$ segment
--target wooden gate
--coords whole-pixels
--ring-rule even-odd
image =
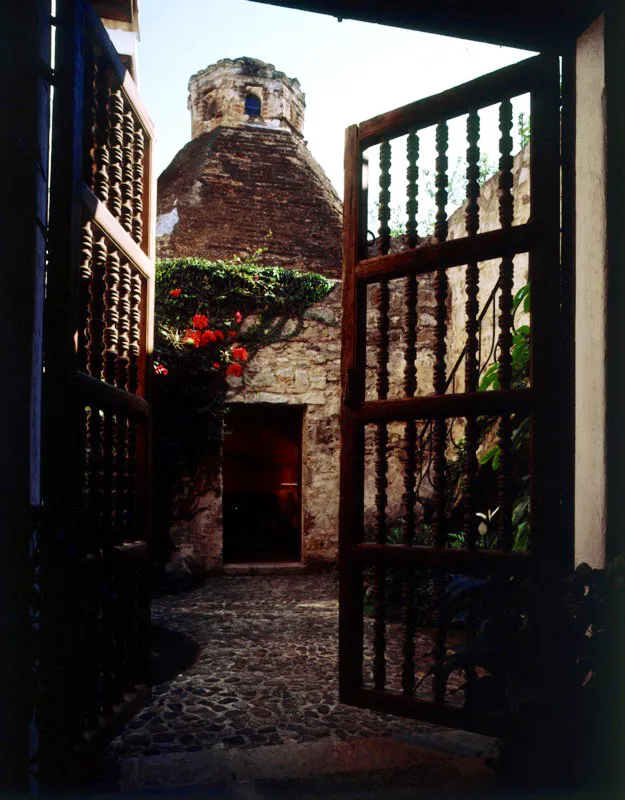
[[[86,0],[57,0],[56,59],[52,131],[49,258],[46,287],[43,446],[43,521],[35,549],[36,627],[38,766],[43,782],[67,779],[76,752],[113,733],[118,722],[147,697],[149,654],[149,576],[150,388],[154,278],[154,182],[152,174],[153,127],[130,78],[100,21]]]
[[[450,656],[471,639],[471,626],[449,615],[449,588],[467,580],[518,575],[569,561],[572,546],[559,519],[561,488],[557,454],[561,442],[559,386],[560,340],[559,59],[539,56],[346,129],[345,169],[340,550],[340,696],[345,703],[482,731],[497,730],[501,718],[490,709],[464,704],[460,681],[450,670]],[[466,203],[453,217],[455,238],[448,237],[448,139],[460,124],[466,141]],[[433,142],[435,218],[432,232],[417,230],[420,160],[428,135]],[[499,131],[499,175],[486,182],[480,172],[480,124],[493,111]],[[391,184],[399,146],[406,169],[406,213],[400,230],[391,231]],[[374,149],[379,149],[378,233],[368,236],[368,163]],[[526,118],[513,119],[513,98],[529,100],[531,133]],[[529,170],[529,214],[522,208],[518,186],[527,176],[521,170]],[[525,126],[519,135],[530,142],[522,153],[513,157],[515,123]],[[485,216],[489,200],[498,206],[498,224]],[[527,365],[522,357],[524,346],[531,355]]]

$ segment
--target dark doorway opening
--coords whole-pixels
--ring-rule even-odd
[[[301,561],[301,453],[303,406],[241,404],[231,406],[226,418],[226,430],[223,447],[223,557],[225,563],[271,562]]]

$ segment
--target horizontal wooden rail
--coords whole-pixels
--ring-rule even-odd
[[[530,413],[532,398],[532,389],[518,389],[435,395],[401,399],[368,401],[353,410],[354,418],[361,423],[368,423],[390,421],[406,421],[423,419],[491,415],[496,416],[511,413]]]
[[[149,258],[130,235],[114,217],[108,209],[96,196],[87,185],[83,183],[82,190],[82,201],[98,226],[117,248],[125,254],[128,259],[140,272],[147,279],[152,278],[154,274],[154,267]]]
[[[344,689],[341,693],[340,702],[358,707],[375,710],[383,713],[414,718],[445,726],[459,728],[493,736],[501,735],[503,717],[482,715],[473,717],[460,708],[419,699],[388,689],[382,691],[371,688],[358,687],[351,689]]]
[[[441,93],[390,111],[360,123],[359,128],[360,145],[362,150],[377,144],[384,139],[396,138],[406,134],[412,129],[428,127],[439,121],[448,120],[475,109],[484,108],[500,101],[505,98],[510,98],[529,92],[544,75],[544,56],[535,56],[519,63],[504,68]]]
[[[148,418],[150,408],[146,400],[139,396],[127,392],[79,371],[76,376],[77,390],[83,404],[99,409],[109,409],[137,417]]]
[[[363,543],[350,550],[350,557],[357,563],[362,563],[393,566],[399,568],[426,569],[465,570],[473,574],[477,573],[488,574],[492,571],[504,570],[511,574],[524,574],[528,572],[533,562],[531,555],[524,552],[506,552],[499,550],[471,550],[464,548],[438,548],[426,546],[413,546],[396,544]]]
[[[424,274],[442,267],[462,266],[470,261],[484,261],[501,257],[505,254],[514,254],[529,251],[536,238],[537,232],[532,222],[505,230],[496,230],[480,234],[474,237],[465,237],[441,243],[430,243],[411,249],[396,253],[379,256],[358,262],[355,272],[358,279],[370,283],[386,278],[400,278],[410,274]]]

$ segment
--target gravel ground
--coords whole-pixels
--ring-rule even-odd
[[[141,711],[111,744],[111,754],[119,758],[205,750],[211,748],[244,748],[325,740],[330,741],[386,735],[411,735],[439,730],[435,726],[346,706],[338,702],[337,675],[338,586],[333,575],[275,575],[247,577],[213,577],[200,588],[154,600],[152,614],[157,634],[155,648],[159,653],[155,669],[158,682],[154,687],[152,703]],[[176,671],[168,678],[167,665]]]

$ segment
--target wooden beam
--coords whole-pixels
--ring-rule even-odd
[[[496,3],[491,0],[474,0],[470,3],[442,3],[438,0],[415,0],[408,4],[400,0],[371,0],[357,4],[351,0],[252,0],[271,5],[330,15],[339,19],[349,19],[435,34],[542,52],[561,53],[568,40],[580,34],[601,11],[603,6],[601,0],[531,0],[521,7],[506,3]]]
[[[152,262],[130,235],[113,216],[108,209],[84,183],[82,189],[82,201],[103,233],[112,241],[115,246],[128,257],[147,280],[154,276],[154,267]]]
[[[470,415],[484,416],[489,415],[495,416],[506,413],[530,413],[533,394],[532,389],[513,389],[511,390],[487,391],[471,393],[460,393],[441,395],[434,394],[411,398],[369,401],[363,403],[355,409],[354,416],[357,421],[364,424],[387,421],[401,421],[449,418]]]
[[[448,267],[466,264],[471,260],[484,261],[500,257],[505,253],[518,253],[528,251],[536,234],[536,226],[531,223],[514,226],[511,230],[496,230],[480,234],[474,237],[464,237],[441,243],[427,243],[415,248],[396,253],[374,257],[360,261],[356,268],[356,276],[367,283],[372,283],[385,278],[399,278],[411,274],[423,274],[431,272],[441,267]]]
[[[488,735],[497,736],[501,734],[503,719],[495,715],[472,716],[459,707],[435,704],[430,701],[404,695],[399,692],[388,689],[382,691],[371,688],[359,687],[347,692],[341,700],[346,704],[394,715],[418,719],[424,721],[453,728],[458,728]]]
[[[544,56],[535,56],[437,94],[390,111],[360,123],[360,137],[363,150],[380,142],[382,138],[389,139],[407,134],[410,129],[417,129],[431,125],[433,119],[448,120],[477,108],[483,108],[498,102],[502,99],[502,87],[505,87],[506,97],[512,97],[526,93],[539,81],[544,68]]]
[[[131,394],[79,371],[76,377],[77,389],[80,394],[81,400],[84,405],[92,405],[97,409],[109,409],[144,418],[149,418],[149,404],[140,396]]]
[[[364,564],[373,564],[393,566],[400,569],[410,568],[417,571],[433,569],[456,570],[474,574],[488,575],[492,572],[504,571],[511,574],[527,574],[534,561],[528,552],[505,552],[501,550],[473,550],[462,548],[441,548],[395,544],[362,543],[351,550],[350,557],[357,562]]]

